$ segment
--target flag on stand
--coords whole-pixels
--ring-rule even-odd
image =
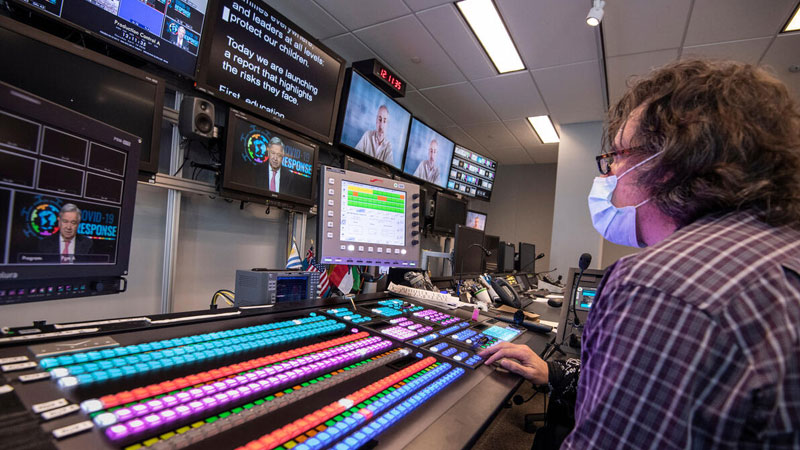
[[[293,241],[288,257],[286,265],[286,269],[302,269],[302,260],[300,259],[299,252],[297,247],[296,242]]]
[[[327,268],[323,265],[316,262],[313,251],[313,246],[308,251],[306,259],[303,261],[302,266],[303,270],[308,271],[316,271],[320,273],[320,277],[318,287],[318,293],[319,297],[323,298],[327,295],[330,286],[329,279],[327,275]]]
[[[334,284],[343,294],[348,294],[352,291],[358,291],[361,282],[360,273],[357,266],[337,265],[332,268],[330,275],[330,282]]]

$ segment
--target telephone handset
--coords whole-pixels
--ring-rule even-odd
[[[495,290],[501,301],[501,303],[505,304],[514,308],[522,308],[521,302],[516,291],[513,288],[507,281],[501,278],[494,278],[492,282],[493,289]]]

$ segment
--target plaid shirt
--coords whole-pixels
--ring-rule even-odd
[[[583,332],[582,364],[575,415],[576,426],[561,448],[665,449],[678,448],[800,448],[800,230],[768,226],[746,211],[697,220],[657,245],[620,260],[607,271]]]

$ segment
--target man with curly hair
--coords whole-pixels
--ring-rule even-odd
[[[800,448],[800,111],[783,84],[762,69],[748,64],[687,60],[665,66],[636,81],[610,111],[606,139],[611,149],[597,157],[599,173],[589,194],[589,209],[596,229],[611,242],[648,248],[620,260],[607,269],[584,329],[573,428],[561,448]],[[575,363],[545,363],[528,348],[505,343],[483,352],[488,364],[496,363],[539,384],[564,385],[563,375],[577,372]]]

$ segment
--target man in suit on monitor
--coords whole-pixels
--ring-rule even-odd
[[[179,25],[175,35],[173,35],[172,42],[177,46],[185,50],[189,51],[189,42],[185,38],[186,33],[186,29],[183,25]]]
[[[420,163],[413,175],[416,177],[420,178],[437,185],[440,174],[439,169],[436,164],[436,156],[438,149],[438,142],[435,138],[431,140],[428,151],[428,158]]]
[[[356,145],[355,149],[361,151],[366,154],[389,164],[394,164],[394,158],[391,143],[386,135],[386,131],[388,126],[389,114],[388,108],[382,104],[378,109],[376,117],[376,129],[366,131]]]
[[[269,190],[278,193],[283,193],[291,195],[298,195],[292,190],[293,180],[294,177],[289,170],[282,167],[285,146],[281,139],[274,135],[270,140],[268,146],[268,186]]]
[[[92,240],[77,233],[81,218],[81,210],[75,205],[71,203],[67,203],[61,207],[58,217],[59,232],[54,236],[44,239],[39,242],[39,251],[47,255],[46,261],[57,261],[63,264],[68,264],[81,261],[81,256],[91,254],[93,244]]]

